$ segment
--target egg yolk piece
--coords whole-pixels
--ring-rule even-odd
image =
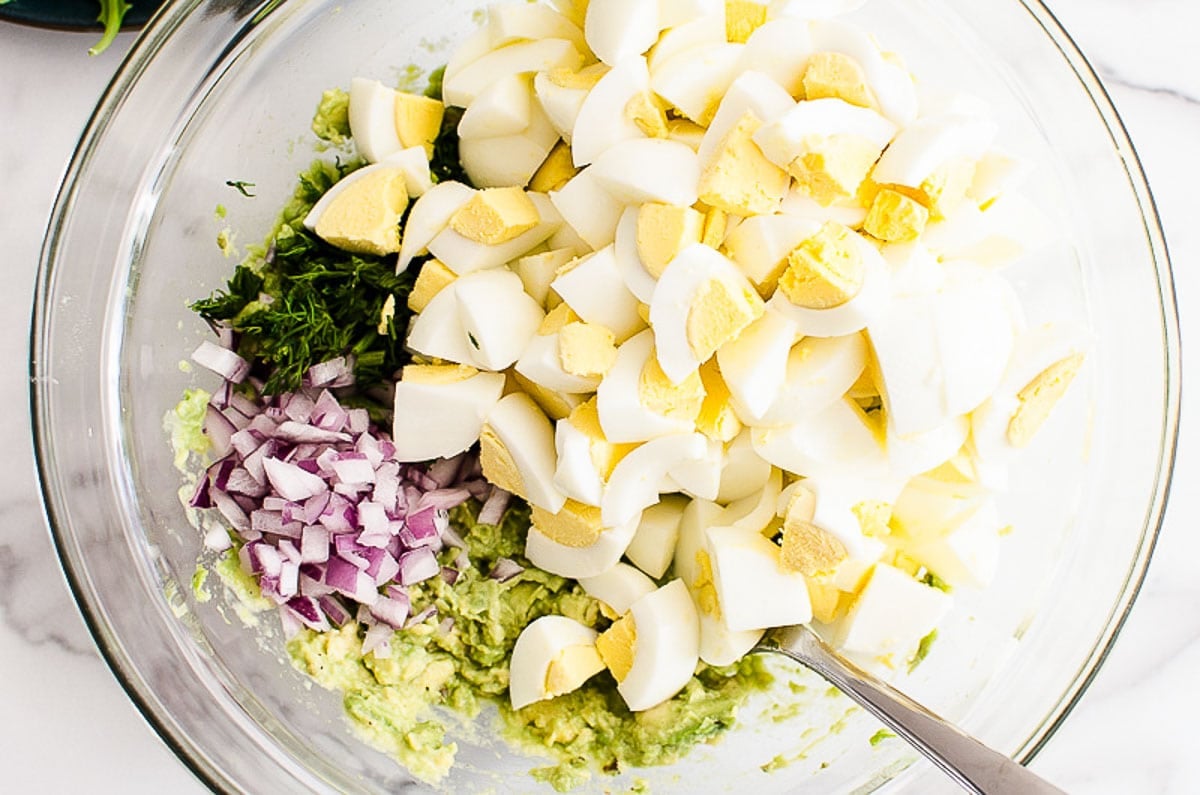
[[[830,309],[847,303],[861,292],[866,276],[863,258],[850,236],[855,233],[836,222],[827,222],[816,235],[800,244],[788,257],[788,266],[780,278],[778,287],[792,304],[809,309]]]
[[[623,682],[632,669],[636,654],[637,630],[632,613],[627,613],[616,622],[596,639],[596,648],[600,656],[618,683]]]
[[[836,98],[857,106],[873,109],[878,107],[868,83],[865,72],[856,59],[839,52],[821,52],[813,55],[810,59],[802,80],[806,99],[811,100],[826,98]]]
[[[531,522],[536,529],[550,539],[563,546],[574,548],[588,548],[596,543],[604,529],[601,523],[601,513],[599,508],[568,499],[562,510],[555,514],[535,506],[532,511]]]
[[[348,185],[333,201],[316,222],[315,233],[332,245],[349,252],[380,256],[398,253],[400,249],[400,219],[408,204],[408,194],[403,173],[400,169],[380,168]]]
[[[1007,430],[1007,440],[1015,447],[1023,447],[1028,445],[1049,416],[1053,408],[1065,394],[1084,363],[1084,354],[1079,353],[1056,362],[1041,372],[1017,394],[1019,406],[1010,420]]]

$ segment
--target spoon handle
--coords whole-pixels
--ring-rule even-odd
[[[836,654],[808,627],[790,627],[776,632],[774,638],[780,645],[770,650],[779,652],[811,668],[905,739],[966,790],[983,795],[1038,795],[1063,792],[1018,763],[991,749],[898,691]]]

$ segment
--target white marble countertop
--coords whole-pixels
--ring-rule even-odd
[[[0,433],[15,448],[0,485],[0,758],[6,792],[184,793],[205,791],[146,724],[100,658],[68,594],[42,517],[32,459],[27,404],[27,346],[29,312],[41,240],[57,186],[82,126],[132,37],[125,35],[100,58],[86,56],[94,36],[37,31],[0,23],[0,173],[4,180],[0,211],[0,275],[9,291],[10,312],[0,314],[0,395],[13,403],[0,416]],[[1200,438],[1185,422],[1172,501],[1148,579],[1116,648],[1076,710],[1032,766],[1066,791],[1094,793],[1191,793],[1200,791],[1193,719],[1200,711],[1200,619],[1199,536],[1189,525],[1200,504],[1189,486],[1200,478]],[[1194,317],[1200,317],[1200,231],[1194,217],[1193,183],[1200,170],[1200,69],[1195,58],[1194,33],[1200,23],[1200,5],[1193,0],[1049,0],[1104,79],[1142,157],[1161,212],[1174,261],[1185,340]]]

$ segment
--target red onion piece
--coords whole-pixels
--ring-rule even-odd
[[[524,567],[509,558],[502,557],[497,559],[491,571],[488,576],[500,582],[506,582],[524,571]]]
[[[398,580],[403,585],[410,585],[424,581],[439,574],[441,568],[434,553],[429,548],[418,548],[404,553],[399,560],[400,568]]]
[[[206,340],[194,351],[191,358],[197,363],[215,372],[224,379],[234,384],[239,384],[244,381],[250,370],[250,364],[233,350],[216,345]]]
[[[499,524],[508,505],[511,497],[510,493],[498,487],[494,487],[479,511],[477,521],[482,524],[493,525]]]

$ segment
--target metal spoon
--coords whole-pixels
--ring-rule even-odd
[[[991,749],[893,688],[860,669],[836,653],[805,625],[778,629],[768,634],[751,653],[780,653],[810,668],[871,713],[908,742],[967,791],[984,795],[1037,795],[1063,792],[1018,763]]]

